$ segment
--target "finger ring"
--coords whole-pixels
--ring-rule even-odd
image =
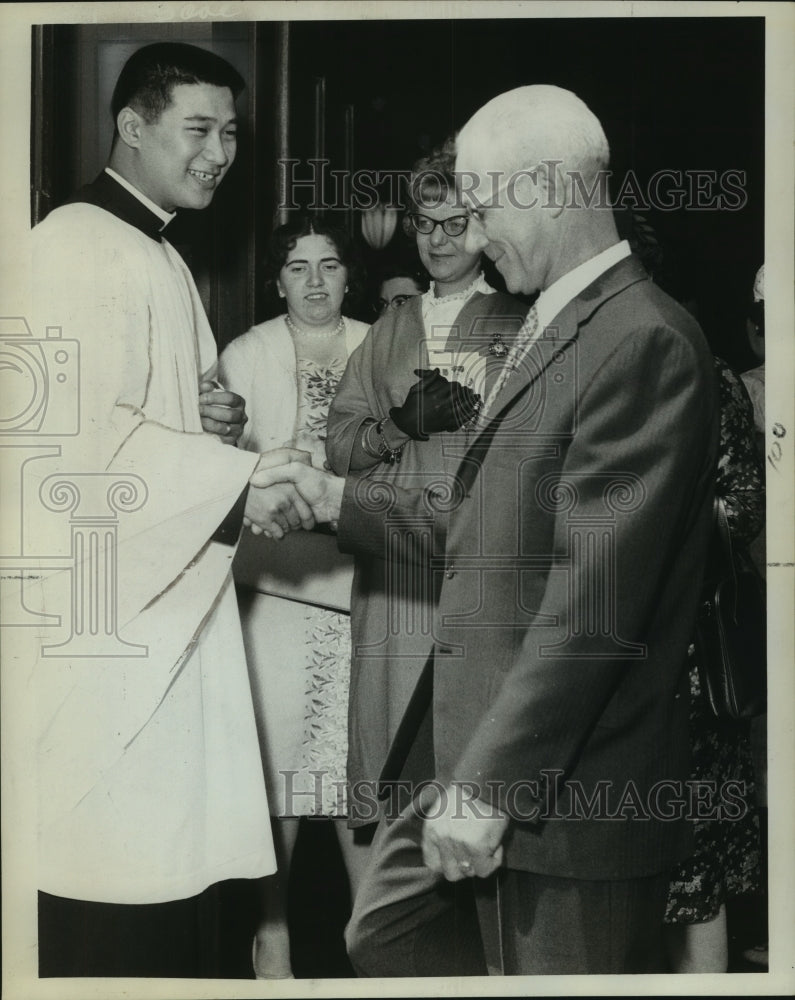
[[[472,863],[469,861],[460,861],[459,864],[460,869],[465,873],[470,873],[473,869]]]
[[[230,433],[231,427],[229,423],[226,424],[226,429],[225,436],[228,436]]]

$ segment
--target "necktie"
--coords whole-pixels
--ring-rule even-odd
[[[488,395],[479,413],[477,423],[481,427],[487,414],[498,395],[520,363],[536,336],[538,328],[538,316],[536,306],[533,305],[516,336],[514,343],[505,359],[505,363],[496,381]]]

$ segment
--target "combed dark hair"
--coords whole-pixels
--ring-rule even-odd
[[[356,308],[361,298],[364,282],[364,270],[359,251],[353,239],[346,230],[315,216],[299,214],[274,230],[265,257],[265,275],[269,291],[273,291],[277,280],[291,250],[293,250],[301,237],[315,235],[327,238],[334,246],[342,263],[346,267],[348,290],[343,301],[343,311],[347,308]]]
[[[144,46],[130,56],[119,75],[111,100],[111,112],[115,123],[123,107],[132,107],[149,123],[156,121],[171,101],[173,87],[183,84],[209,84],[220,87],[229,87],[235,99],[245,87],[245,81],[235,68],[221,57],[205,49],[183,43],[165,42]]]
[[[380,289],[384,282],[396,278],[407,278],[411,280],[424,292],[430,287],[430,275],[419,262],[415,263],[408,261],[391,261],[382,265],[377,276],[376,290]]]

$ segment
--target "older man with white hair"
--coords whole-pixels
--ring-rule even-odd
[[[600,122],[577,96],[555,87],[530,85],[498,96],[477,112],[459,134],[457,168],[468,219],[467,248],[486,252],[503,275],[510,292],[540,293],[486,398],[467,450],[457,461],[452,489],[440,502],[437,484],[393,494],[389,512],[373,501],[373,479],[346,482],[339,511],[339,542],[346,551],[374,550],[404,525],[416,532],[416,518],[431,518],[435,535],[426,549],[437,571],[438,601],[428,640],[428,663],[396,738],[385,778],[416,794],[407,806],[389,802],[347,933],[351,961],[361,975],[636,973],[662,971],[661,930],[669,870],[692,850],[687,815],[710,804],[688,802],[687,659],[711,518],[718,417],[711,355],[696,321],[655,285],[618,235],[602,187],[610,153]],[[296,469],[299,489],[312,504],[329,503],[330,491]]]

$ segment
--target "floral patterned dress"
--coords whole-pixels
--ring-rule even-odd
[[[295,531],[278,541],[244,534],[234,565],[238,583],[238,600],[271,815],[281,817],[309,815],[344,816],[346,811],[347,714],[351,647],[349,615],[339,603],[352,577],[352,561],[338,552],[335,537],[321,528],[311,532]],[[316,468],[325,464],[326,419],[330,403],[347,362],[347,345],[343,336],[327,342],[319,360],[306,359],[296,344],[291,377],[297,390],[292,418],[283,421],[290,445],[309,452]],[[275,378],[266,384],[269,373],[256,368],[259,344],[253,337],[245,345],[253,349],[227,362],[227,373],[235,390],[248,393],[252,437],[246,446],[265,451],[277,445],[266,437],[274,423],[274,406],[263,386],[267,384],[273,394]],[[248,385],[243,377],[250,368],[255,376]],[[274,335],[273,329],[265,329],[265,337]]]
[[[306,714],[302,747],[302,762],[305,778],[312,777],[317,791],[314,803],[306,810],[308,814],[345,815],[345,790],[347,747],[347,723],[351,646],[350,615],[312,605],[305,605],[305,628],[302,644],[306,654],[305,671]],[[315,466],[322,468],[325,462],[326,425],[330,404],[346,364],[346,358],[337,359],[328,365],[320,365],[308,359],[298,358],[299,392],[296,447],[310,451]]]
[[[690,726],[693,780],[716,782],[718,790],[729,781],[742,791],[742,801],[745,808],[738,819],[694,820],[695,852],[680,867],[670,883],[665,918],[666,923],[701,923],[715,917],[726,898],[758,890],[760,886],[760,843],[758,821],[754,808],[754,777],[747,723],[724,722],[712,716],[701,689],[697,667],[691,648],[690,676],[691,698]],[[755,444],[752,406],[740,379],[722,360],[715,358],[720,391],[721,418],[716,493],[724,499],[733,540],[740,546],[748,544],[760,531],[764,517],[764,489],[761,466]]]

